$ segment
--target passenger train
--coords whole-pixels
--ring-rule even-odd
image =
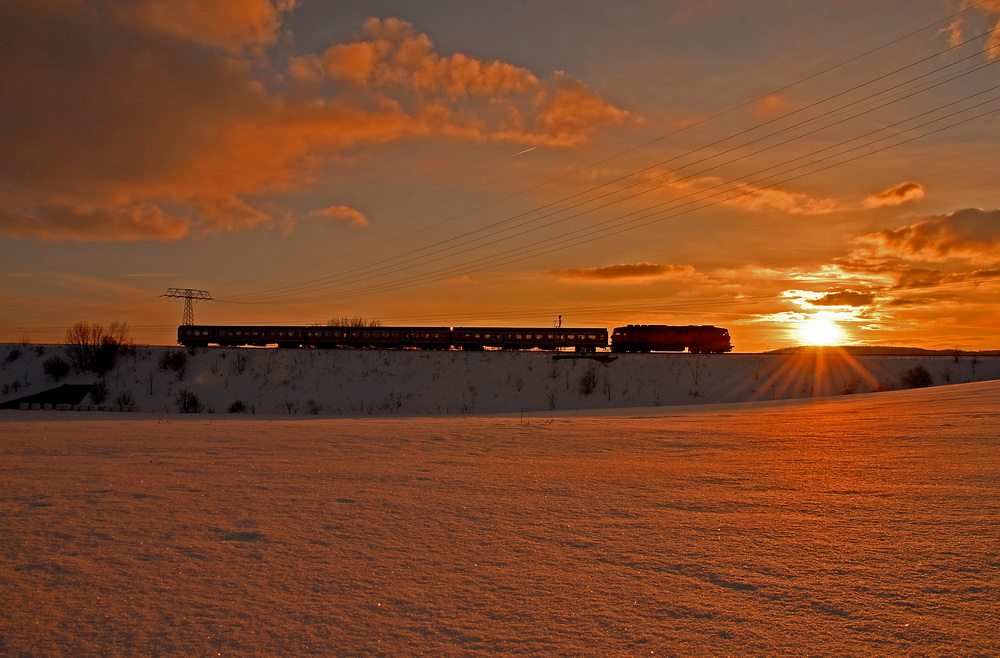
[[[276,345],[281,348],[305,347],[339,349],[348,348],[374,348],[483,351],[487,349],[516,350],[574,350],[585,353],[608,348],[613,352],[687,351],[694,353],[725,353],[734,349],[727,329],[711,326],[631,325],[616,328],[610,333],[604,328],[420,327],[269,326],[233,326],[181,325],[178,329],[177,342],[186,347],[205,347],[212,345],[228,347]]]

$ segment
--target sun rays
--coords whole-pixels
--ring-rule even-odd
[[[833,318],[824,314],[811,316],[799,323],[795,330],[795,335],[801,344],[815,346],[829,346],[841,344],[846,340],[847,335],[842,325]]]

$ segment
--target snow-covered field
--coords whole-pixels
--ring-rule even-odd
[[[610,361],[554,358],[552,354],[199,350],[178,370],[160,365],[167,348],[140,348],[107,376],[107,405],[126,395],[143,413],[0,410],[0,655],[411,655],[1000,655],[1000,381],[997,358],[629,355]],[[21,353],[0,368],[5,400],[53,387],[40,366],[60,348],[8,347]],[[902,379],[920,365],[939,386],[901,391]],[[178,414],[180,390],[197,396],[205,414]],[[234,400],[244,402],[245,413],[227,413]]]
[[[222,416],[231,412],[269,416],[308,415],[333,416],[410,416],[511,413],[560,410],[643,407],[785,399],[905,388],[904,378],[915,368],[924,369],[935,385],[1000,379],[1000,356],[863,356],[744,354],[712,355],[674,354],[597,354],[592,358],[576,358],[572,353],[352,350],[200,349],[190,353],[182,348],[140,347],[118,360],[117,366],[104,377],[104,397],[83,399],[83,407],[98,405],[156,414],[177,413],[184,407]],[[57,382],[43,372],[45,362],[63,354],[62,346],[0,345],[0,404],[67,383],[96,383],[94,374],[73,375]]]
[[[885,655],[994,656],[1000,654],[1000,382],[987,382],[811,400],[606,412],[604,416],[532,415],[325,419],[308,416],[268,421],[236,416],[167,416],[145,421],[126,415],[0,411],[0,589],[0,654],[9,655],[652,655]]]

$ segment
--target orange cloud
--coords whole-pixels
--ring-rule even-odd
[[[861,201],[814,197],[807,194],[777,187],[771,187],[710,176],[693,178],[683,178],[661,185],[689,197],[715,200],[725,205],[755,212],[776,212],[789,215],[824,215],[840,212],[848,212],[878,207],[899,205],[905,202],[921,198],[924,194],[924,186],[914,182],[906,182],[880,193],[872,195]]]
[[[18,238],[31,238],[49,241],[54,240],[102,240],[133,241],[145,239],[174,240],[186,237],[192,224],[188,218],[170,215],[157,206],[147,203],[137,203],[121,207],[79,207],[75,208],[56,206],[35,208],[31,211],[9,212],[0,207],[0,225],[8,235]]]
[[[0,233],[42,239],[176,239],[186,234],[236,230],[282,221],[252,204],[248,195],[288,192],[315,183],[320,166],[350,147],[377,145],[407,137],[443,135],[473,140],[503,140],[530,145],[568,146],[584,141],[593,130],[628,117],[579,83],[560,75],[544,82],[526,70],[506,63],[436,53],[429,38],[397,19],[367,21],[362,39],[282,63],[286,76],[261,57],[282,28],[282,18],[296,4],[291,0],[237,0],[221,3],[192,0],[10,0],[4,8],[5,34],[0,47],[0,143],[4,144],[0,173]]]
[[[668,278],[685,278],[693,276],[695,272],[694,268],[686,265],[680,266],[648,263],[648,262],[633,264],[618,264],[594,268],[578,269],[574,268],[548,272],[569,279],[612,280],[631,279]]]
[[[868,197],[864,202],[865,207],[873,208],[899,205],[906,202],[922,198],[925,194],[923,186],[915,182],[905,182],[901,184],[877,194]]]
[[[933,262],[959,258],[977,262],[1000,263],[1000,210],[964,209],[945,215],[934,216],[911,225],[893,229],[886,229],[861,237],[860,241],[867,249],[864,255],[871,258],[895,258]]]
[[[780,94],[770,94],[756,101],[753,110],[755,117],[760,120],[768,120],[785,115],[792,109],[792,104],[789,98]]]
[[[299,81],[318,83],[316,74],[321,73],[343,86],[343,98],[366,107],[378,108],[393,107],[438,126],[441,132],[482,139],[492,139],[551,146],[571,146],[582,142],[597,126],[624,121],[630,114],[612,106],[582,84],[559,73],[544,82],[525,69],[500,61],[482,61],[460,54],[445,56],[436,53],[430,38],[402,20],[372,18],[365,23],[361,42],[334,45],[321,55],[295,60],[292,75]]]
[[[961,8],[974,8],[991,18],[1000,16],[1000,0],[964,0]],[[996,22],[985,46],[988,58],[993,59],[1000,57],[1000,19]],[[956,22],[947,28],[951,35],[952,43],[957,37],[959,41],[964,40],[964,31],[960,23]]]
[[[756,212],[777,212],[793,215],[823,215],[847,209],[849,205],[833,199],[815,198],[803,193],[777,188],[766,188],[747,183],[741,183],[714,177],[699,177],[701,178],[684,180],[669,184],[670,187],[688,196],[710,200],[716,199],[725,205]]]
[[[310,215],[347,221],[350,225],[357,226],[368,226],[370,223],[368,219],[364,214],[357,210],[346,206],[338,205],[312,211]]]
[[[276,33],[282,22],[282,14],[295,8],[296,0],[228,0],[221,2],[198,0],[134,0],[120,5],[120,11],[141,26],[200,44],[221,49],[232,54],[238,54],[246,49],[257,49],[275,42]]]

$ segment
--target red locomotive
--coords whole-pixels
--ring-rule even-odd
[[[693,353],[724,353],[733,350],[728,329],[708,325],[696,326],[646,325],[628,325],[624,327],[615,328],[612,335],[611,346],[613,352],[682,351],[686,349]]]

